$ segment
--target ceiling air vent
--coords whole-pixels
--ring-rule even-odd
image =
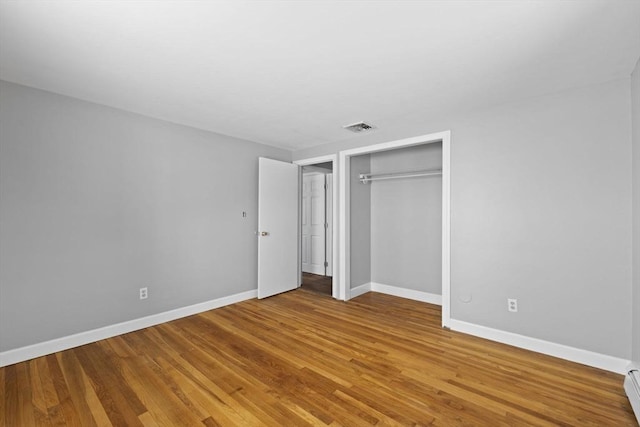
[[[359,122],[343,126],[344,129],[357,133],[368,131],[376,128],[375,127],[375,126],[368,124],[364,122]]]

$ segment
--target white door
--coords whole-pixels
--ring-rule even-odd
[[[298,233],[299,227],[298,216],[299,206],[298,195],[299,175],[298,166],[293,164],[259,157],[259,192],[258,225],[258,298],[264,298],[297,288],[298,284]]]
[[[326,223],[327,223],[325,239],[326,251],[326,265],[325,276],[333,276],[333,199],[333,174],[328,174],[325,176],[326,194],[325,198],[326,202],[325,210],[326,214]]]
[[[320,275],[326,275],[326,249],[325,184],[325,175],[319,173],[303,174],[302,226],[302,271]]]

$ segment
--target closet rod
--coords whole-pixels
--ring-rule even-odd
[[[401,173],[377,174],[360,174],[359,177],[361,183],[365,184],[373,181],[382,180],[417,177],[438,175],[442,175],[442,170],[424,170],[420,171],[417,171]]]

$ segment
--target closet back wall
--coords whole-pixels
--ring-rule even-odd
[[[442,259],[442,176],[428,176],[376,181],[366,185],[371,185],[371,280],[376,283],[441,295]],[[442,168],[442,143],[434,143],[371,154],[371,174],[381,174]]]

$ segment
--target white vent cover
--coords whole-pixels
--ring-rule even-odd
[[[358,122],[352,124],[343,126],[344,129],[357,133],[358,133],[375,129],[375,126],[371,125],[364,122]]]

